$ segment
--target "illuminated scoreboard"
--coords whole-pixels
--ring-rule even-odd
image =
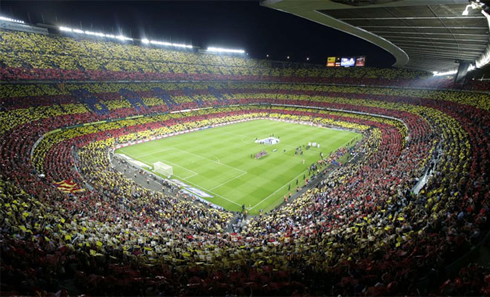
[[[365,56],[359,56],[357,57],[328,57],[326,66],[329,67],[364,67],[366,58]]]

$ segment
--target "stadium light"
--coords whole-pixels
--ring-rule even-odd
[[[433,72],[433,76],[444,76],[453,75],[457,73],[457,70],[450,70],[452,71],[441,72],[435,71]]]
[[[290,59],[290,56],[287,56],[287,59]]]
[[[479,1],[481,0],[471,0],[469,6],[468,4],[462,14],[463,16],[467,16],[469,13],[469,8],[471,7],[473,9],[481,9],[483,11],[485,5],[486,4]]]
[[[70,32],[79,34],[83,34],[91,36],[101,37],[106,38],[117,39],[123,41],[133,41],[133,38],[126,37],[121,34],[117,35],[118,36],[111,34],[106,34],[102,32],[86,31],[79,29],[73,29],[69,27],[61,26],[57,28],[62,32]]]
[[[459,71],[455,70],[453,70],[451,71],[443,72],[439,73],[438,71],[434,71],[433,74],[433,76],[444,76],[456,74]],[[467,70],[467,72],[470,72],[476,69],[477,68],[474,64],[470,64]]]
[[[269,58],[269,54],[267,54],[266,57]]]
[[[485,3],[483,3],[479,0],[471,0],[469,6],[468,4],[462,14],[463,15],[465,16],[469,14],[469,8],[476,9],[480,9],[481,13],[484,15],[487,20],[489,27],[490,25],[490,17],[489,13],[487,13],[486,9],[488,8]],[[490,63],[490,48],[488,47],[487,47],[484,53],[476,60],[474,65],[472,65],[472,67],[481,68],[486,65]],[[473,70],[474,68],[471,69],[471,70],[467,70],[469,71]]]
[[[191,48],[194,46],[190,45],[175,43],[173,43],[160,41],[150,40],[149,42],[150,44],[166,46],[170,46],[184,48]]]
[[[116,37],[116,38],[122,41],[128,40],[130,41],[134,40],[132,38],[126,37],[121,34],[117,36]]]
[[[171,43],[170,46],[185,48],[191,48],[194,46],[190,45],[182,44],[175,43]]]
[[[145,38],[146,39],[141,39],[141,42],[144,44],[148,44],[151,42],[149,40]]]
[[[0,16],[0,20],[11,22],[24,24],[24,21],[10,18],[6,17]]]
[[[305,59],[308,61],[311,59],[308,57]]]
[[[490,52],[486,52],[486,54],[482,55],[482,57],[475,62],[477,68],[481,68],[486,65],[490,63]]]
[[[221,53],[219,52],[226,53],[235,53],[244,54],[245,52],[245,50],[239,49],[230,49],[215,47],[208,47],[207,50],[209,52],[216,52]]]
[[[62,31],[66,32],[70,32],[74,31],[70,28],[61,26],[60,28],[59,26],[59,30]]]
[[[85,34],[88,35],[96,36],[101,37],[105,37],[107,36],[103,33],[99,32],[85,31]]]

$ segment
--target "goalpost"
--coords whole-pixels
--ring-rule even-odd
[[[154,165],[153,168],[154,172],[156,172],[168,177],[171,177],[169,176],[173,175],[173,170],[172,166],[169,165],[161,162],[157,162],[152,165]]]

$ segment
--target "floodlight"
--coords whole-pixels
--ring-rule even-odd
[[[83,34],[85,32],[83,30],[77,29],[75,29],[71,30],[75,33]]]
[[[110,38],[116,38],[116,36],[111,34],[106,34],[105,37]]]
[[[192,48],[192,46],[184,44],[179,44],[173,43],[170,45],[177,47],[188,48]]]
[[[25,21],[19,20],[14,19],[1,16],[0,15],[0,20],[12,22],[19,23],[23,24],[24,22]]]
[[[490,63],[490,52],[487,51],[487,52],[482,55],[479,59],[475,61],[475,64],[477,68],[481,68],[486,65]]]
[[[168,45],[166,43],[158,41],[152,40],[148,42],[152,43],[150,44],[161,45]]]
[[[132,41],[134,39],[127,37],[126,37],[122,35],[118,35],[117,37],[116,35],[116,38],[122,41],[128,40]]]
[[[237,53],[244,54],[245,52],[245,50],[239,49],[230,49],[215,47],[209,47],[208,46],[207,51],[212,52],[218,52],[233,53]]]
[[[142,39],[141,42],[145,44],[149,44],[151,42],[149,40],[145,38],[146,39]]]
[[[181,44],[172,43],[171,45],[175,47],[188,48],[192,48],[192,47],[191,45]]]
[[[462,14],[463,15],[465,16],[469,14],[469,8],[471,7],[473,9],[481,9],[483,11],[485,5],[486,4],[479,1],[481,0],[471,0],[469,6],[468,4]]]
[[[433,74],[435,76],[443,76],[452,75],[457,73],[457,70],[453,70],[451,71],[442,72],[434,71]]]
[[[106,36],[102,33],[95,32],[89,31],[85,31],[86,36],[87,35],[98,36]]]
[[[59,30],[62,31],[68,32],[72,32],[72,29],[70,28],[61,26],[60,28],[59,26]]]
[[[151,44],[166,46],[169,46],[185,48],[193,48],[193,46],[191,45],[182,44],[159,41],[151,40],[148,42]],[[142,41],[145,43],[143,40]]]

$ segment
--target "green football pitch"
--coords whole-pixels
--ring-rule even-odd
[[[323,152],[325,156],[355,140],[360,140],[362,136],[358,133],[269,120],[255,120],[244,122],[217,127],[148,142],[118,149],[115,153],[120,153],[150,166],[159,161],[172,166],[174,178],[213,197],[198,196],[230,211],[239,211],[244,204],[251,214],[258,214],[260,210],[269,211],[281,203],[289,192],[294,194],[297,182],[300,187],[304,184],[304,176],[308,177],[308,166],[320,159],[320,153]],[[259,144],[254,140],[267,138],[272,135],[281,141],[276,144]],[[309,149],[303,148],[303,155],[294,153],[296,148],[305,145],[315,142],[320,144],[320,148],[314,147]],[[255,159],[255,155],[263,150],[269,154],[261,159]]]

